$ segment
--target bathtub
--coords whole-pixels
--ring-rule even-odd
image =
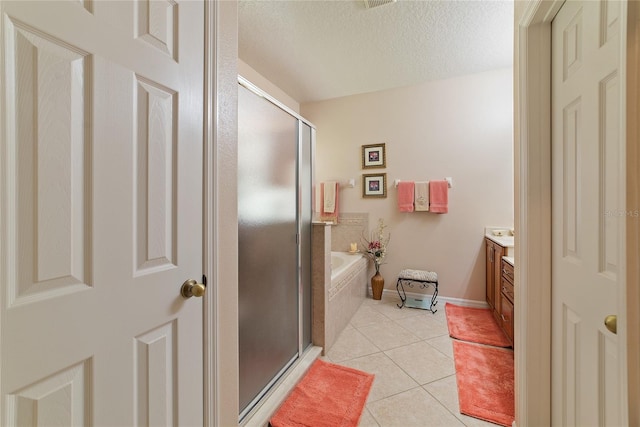
[[[347,252],[331,252],[331,281],[334,282],[342,273],[346,271],[351,267],[355,265],[361,258],[362,260],[363,255],[359,253],[352,254]]]
[[[368,260],[361,254],[352,254],[345,252],[331,252],[331,281],[325,285],[324,322],[324,335],[323,344],[325,355],[337,338],[349,323],[355,313],[366,298],[368,281],[367,272]]]

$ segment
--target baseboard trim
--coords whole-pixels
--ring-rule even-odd
[[[444,306],[444,304],[448,302],[454,304],[467,307],[478,308],[488,308],[489,306],[486,301],[471,300],[441,296],[439,295],[436,300],[437,302],[436,309]],[[383,299],[396,299],[400,304],[400,298],[397,291],[390,289],[383,289]],[[433,294],[429,294],[410,292],[406,292],[406,296],[412,298],[423,298],[427,297],[430,298]],[[368,291],[368,296],[372,297],[370,288]]]

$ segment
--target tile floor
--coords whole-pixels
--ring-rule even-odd
[[[349,324],[323,359],[332,362],[375,374],[375,378],[359,425],[364,427],[490,426],[496,425],[460,414],[459,410],[452,341],[448,334],[443,302],[439,300],[436,314],[424,310],[407,308],[399,309],[396,305],[400,301],[386,296],[379,302],[369,298],[363,302]]]

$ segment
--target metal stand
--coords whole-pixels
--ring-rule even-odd
[[[428,310],[435,314],[438,311],[433,309],[437,303],[436,299],[438,294],[438,281],[426,281],[408,278],[399,277],[397,281],[396,288],[402,302],[402,304],[396,304],[400,308],[406,307],[411,308],[416,308]],[[413,289],[415,283],[419,286],[419,289],[425,289],[431,286],[435,289],[430,299],[426,298],[422,299],[418,298],[407,297],[404,288],[405,284]]]

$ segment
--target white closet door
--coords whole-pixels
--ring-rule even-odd
[[[626,369],[621,360],[626,351],[623,339],[605,328],[604,320],[607,316],[624,313],[620,293],[624,294],[624,146],[623,101],[625,84],[621,45],[621,32],[625,17],[623,1],[567,1],[552,22],[552,326],[552,409],[553,425],[595,425],[618,426],[623,424],[625,408],[622,386]]]
[[[0,21],[2,126],[0,160],[1,359],[2,426],[58,425],[63,426],[203,425],[202,299],[183,299],[179,289],[184,280],[202,278],[202,227],[203,3],[199,1],[86,1],[0,2]]]

